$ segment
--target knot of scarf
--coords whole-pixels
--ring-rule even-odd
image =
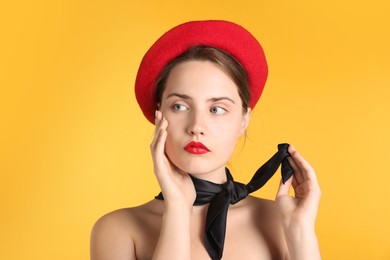
[[[229,203],[231,204],[235,204],[248,196],[248,191],[246,185],[238,182],[234,182],[231,178],[231,180],[229,179],[226,183],[222,184],[223,190],[224,190],[230,195],[228,195],[230,198]],[[230,173],[228,169],[225,171]]]

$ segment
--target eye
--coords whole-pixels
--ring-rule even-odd
[[[172,108],[174,109],[172,110],[179,111],[183,111],[188,109],[185,105],[179,104],[173,104]]]
[[[214,114],[223,114],[227,112],[224,108],[220,107],[212,107],[210,110],[211,113]]]

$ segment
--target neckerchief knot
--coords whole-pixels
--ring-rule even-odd
[[[227,191],[225,192],[228,192],[230,198],[229,203],[231,204],[235,204],[248,196],[248,191],[245,184],[233,181],[234,180],[228,180],[226,183],[222,184],[223,189]],[[229,172],[227,168],[226,170],[228,172]]]

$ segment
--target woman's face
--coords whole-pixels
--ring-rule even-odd
[[[244,115],[237,87],[227,74],[214,64],[207,61],[186,61],[175,66],[168,77],[160,106],[160,110],[168,122],[168,132],[165,150],[167,155],[171,162],[184,172],[207,179],[211,180],[224,170],[225,165],[232,155],[238,138],[244,133],[249,121],[250,108]]]

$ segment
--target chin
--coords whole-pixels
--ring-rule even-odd
[[[190,174],[195,177],[199,176],[200,177],[203,175],[209,174],[224,167],[225,164],[221,163],[219,164],[215,162],[211,164],[205,160],[192,160],[191,162],[185,161],[187,162],[174,162],[175,166],[181,170],[183,172]]]
[[[207,167],[203,164],[205,163],[193,163],[177,162],[173,162],[175,166],[183,172],[191,174],[198,174],[207,173],[208,171]]]

